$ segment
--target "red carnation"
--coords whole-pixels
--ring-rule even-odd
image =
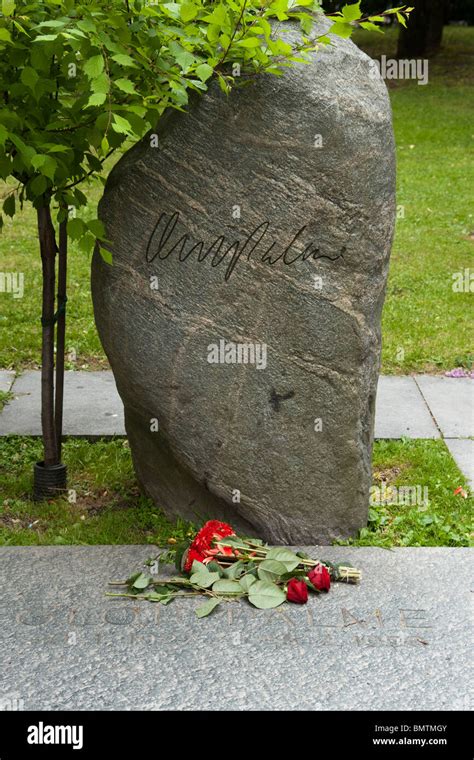
[[[188,573],[191,569],[194,561],[203,562],[205,558],[202,554],[195,549],[190,547],[187,552],[186,560],[184,569]]]
[[[287,587],[287,597],[288,601],[293,602],[299,604],[303,604],[307,602],[308,598],[308,590],[305,582],[296,578],[293,578],[289,580]]]
[[[223,553],[231,556],[233,553],[230,547],[222,547],[222,552],[214,547],[214,542],[231,535],[235,535],[235,532],[231,526],[225,523],[215,520],[207,522],[198,532],[192,542],[187,553],[184,565],[184,571],[187,572],[191,571],[193,561],[196,560],[201,562],[210,561],[214,555]]]
[[[312,585],[319,591],[329,591],[331,581],[329,572],[327,568],[322,564],[318,564],[308,572],[308,577]]]

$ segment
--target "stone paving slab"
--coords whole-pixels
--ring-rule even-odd
[[[403,437],[414,438],[435,439],[440,437],[440,433],[413,377],[405,376],[381,376],[379,380],[376,402],[375,429],[375,438],[384,439],[399,439]]]
[[[457,378],[423,375],[417,375],[416,382],[437,423],[438,427],[445,438],[467,438],[474,435],[474,381],[469,378]]]
[[[66,371],[65,376],[64,403],[64,435],[94,437],[118,435],[124,435],[123,406],[115,386],[113,374],[109,371]],[[41,435],[40,404],[40,371],[31,370],[24,373],[16,379],[13,388],[14,399],[6,405],[0,416],[0,435],[16,434],[21,435]]]
[[[65,378],[65,408],[64,435],[79,436],[124,435],[123,408],[121,400],[116,390],[113,376],[110,371],[89,372],[83,371],[67,371]],[[375,438],[439,438],[440,434],[414,377],[380,376],[378,389],[375,425]],[[29,435],[40,435],[40,372],[32,370],[25,373],[15,380],[13,388],[15,399],[7,405],[0,415],[0,435],[18,434]],[[461,378],[457,379],[435,377],[427,380],[438,381],[433,384],[422,380],[423,386],[433,398],[439,419],[449,418],[464,419],[461,435],[465,437],[474,434],[474,426],[471,419],[470,432],[466,433],[469,412],[467,404],[472,395],[473,380]],[[439,406],[444,394],[448,411],[444,416]],[[429,390],[440,387],[439,394]],[[462,406],[455,412],[458,401]]]
[[[0,700],[23,700],[23,709],[246,710],[312,709],[317,710],[465,710],[470,708],[472,632],[469,585],[472,568],[472,550],[461,548],[402,548],[391,551],[375,548],[324,547],[308,549],[310,555],[354,563],[365,573],[360,587],[335,584],[330,593],[311,597],[307,606],[287,605],[272,611],[257,610],[244,603],[225,603],[206,619],[198,620],[192,611],[199,602],[187,599],[166,606],[104,596],[108,580],[127,576],[155,551],[149,546],[0,547],[1,584],[0,623],[1,666]]]
[[[474,488],[474,440],[470,439],[454,439],[452,438],[444,440],[447,446],[458,467],[465,476],[471,488]]]
[[[16,374],[12,371],[4,370],[0,370],[0,391],[5,392],[9,392],[13,382]]]

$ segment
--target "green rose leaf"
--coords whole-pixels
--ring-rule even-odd
[[[242,588],[239,581],[234,580],[220,579],[215,582],[212,587],[212,591],[221,594],[229,594],[242,593]]]
[[[240,560],[230,565],[230,567],[224,569],[223,574],[227,579],[233,580],[238,579],[245,571],[245,563]]]
[[[236,536],[229,536],[219,540],[219,544],[223,545],[224,546],[237,547],[241,547],[243,544],[243,540],[241,539]]]
[[[170,593],[169,595],[165,596],[164,596],[159,600],[161,604],[163,604],[165,605],[172,601],[175,597],[173,596],[175,595]]]
[[[251,585],[248,596],[249,602],[259,609],[267,609],[274,608],[282,604],[286,599],[286,595],[284,591],[275,584],[267,581],[259,580]]]
[[[249,573],[240,578],[239,583],[242,589],[246,592],[248,592],[251,586],[257,581],[256,577],[252,574]]]
[[[133,588],[139,589],[143,589],[147,588],[151,581],[151,578],[143,573],[140,573],[133,583]]]
[[[216,598],[211,598],[202,605],[195,610],[196,614],[198,618],[202,618],[207,616],[220,604],[220,600]]]
[[[210,561],[206,566],[209,571],[214,573],[218,573],[220,578],[224,577],[225,576],[225,572],[221,566],[215,561]]]
[[[167,593],[160,593],[156,591],[150,593],[146,595],[146,599],[151,602],[163,602],[163,600],[168,598],[170,596],[169,592]]]
[[[212,586],[212,584],[219,580],[219,573],[215,572],[210,572],[204,564],[194,561],[192,567],[193,573],[190,579],[191,583],[202,588],[208,588]]]
[[[271,559],[266,559],[258,565],[258,575],[259,579],[269,581],[271,582],[276,580],[287,573],[287,566],[283,562]]]
[[[300,558],[296,554],[290,550],[285,548],[276,547],[269,550],[267,554],[267,560],[275,560],[285,565],[287,571],[290,572],[297,567],[300,562]]]

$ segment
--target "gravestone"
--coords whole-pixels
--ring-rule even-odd
[[[203,599],[179,599],[166,606],[104,596],[111,579],[121,580],[144,568],[142,563],[157,552],[153,546],[53,546],[45,547],[0,547],[3,587],[0,602],[0,642],[2,654],[2,678],[0,682],[0,710],[56,710],[471,710],[472,656],[472,619],[469,600],[472,571],[472,548],[394,548],[305,547],[310,556],[355,564],[363,573],[361,585],[334,584],[328,594],[310,595],[307,605],[286,604],[274,610],[258,610],[246,602],[221,604],[209,618],[199,620],[194,612]]]
[[[385,86],[368,59],[351,41],[341,39],[313,56],[310,64],[297,64],[279,78],[267,75],[225,97],[216,84],[184,113],[167,113],[157,129],[123,157],[111,173],[100,208],[113,256],[113,267],[94,254],[92,284],[96,323],[125,407],[125,422],[137,476],[146,492],[169,514],[198,522],[212,517],[230,521],[237,528],[276,543],[325,542],[355,534],[367,521],[375,399],[380,357],[380,322],[394,222],[395,161],[390,106]],[[296,31],[289,27],[288,38],[295,39]]]

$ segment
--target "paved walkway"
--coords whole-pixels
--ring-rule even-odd
[[[433,439],[444,438],[447,446],[462,472],[474,485],[474,380],[467,378],[452,378],[440,376],[419,375],[415,376],[381,376],[378,389],[375,426],[375,437],[381,439],[399,439],[403,437],[418,439]],[[65,379],[64,435],[90,438],[125,434],[122,403],[116,389],[112,372],[67,371]],[[0,436],[15,434],[36,436],[41,434],[40,413],[40,371],[27,371],[15,379],[14,373],[0,370],[0,390],[13,392],[13,398],[0,415]]]

